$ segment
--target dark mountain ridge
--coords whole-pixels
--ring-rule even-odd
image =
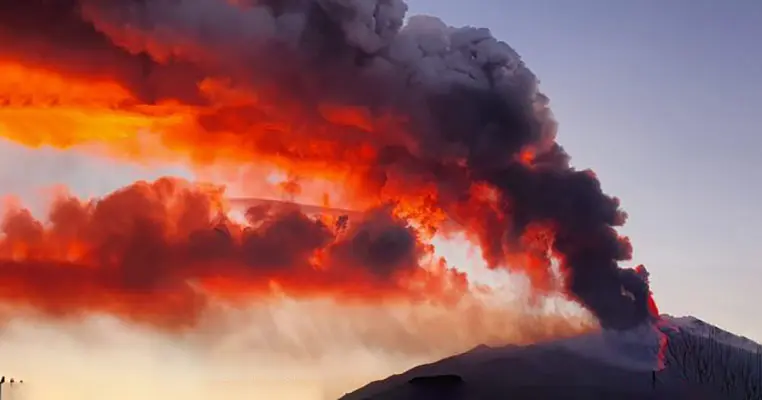
[[[663,315],[658,323],[649,323],[625,332],[601,331],[561,340],[530,345],[497,347],[479,346],[465,353],[414,368],[404,373],[375,382],[344,396],[340,400],[424,399],[458,400],[529,399],[762,399],[762,346],[748,339],[734,335],[693,317],[674,317]],[[662,339],[666,339],[666,346],[660,345]]]

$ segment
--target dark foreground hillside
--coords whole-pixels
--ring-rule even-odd
[[[762,399],[762,347],[747,339],[735,336],[694,318],[675,318],[672,329],[661,329],[670,338],[664,355],[666,367],[654,374],[650,368],[631,367],[625,363],[612,363],[571,350],[560,341],[523,347],[492,348],[481,346],[469,352],[430,364],[417,367],[405,373],[372,383],[342,398],[342,400],[384,400],[431,399],[454,400],[571,399]],[[573,340],[588,340],[581,337]]]

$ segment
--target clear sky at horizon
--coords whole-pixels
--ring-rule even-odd
[[[551,98],[551,106],[559,123],[559,142],[568,150],[576,167],[595,169],[607,193],[620,197],[631,218],[623,231],[632,237],[637,262],[646,263],[652,273],[653,289],[664,313],[695,315],[717,325],[762,341],[762,315],[759,288],[762,283],[762,268],[756,258],[762,214],[758,205],[762,182],[762,96],[762,1],[668,0],[613,1],[597,0],[555,1],[474,0],[470,1],[408,0],[411,14],[434,14],[453,26],[469,25],[490,28],[494,35],[515,48],[541,81],[541,89]]]

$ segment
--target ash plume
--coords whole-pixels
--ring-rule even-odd
[[[513,49],[482,28],[452,28],[433,17],[412,17],[405,22],[407,7],[403,0],[286,0],[240,1],[208,0],[186,1],[164,0],[6,0],[0,10],[1,35],[23,44],[0,50],[0,56],[40,63],[65,74],[106,76],[132,91],[136,101],[151,105],[165,98],[200,107],[190,124],[156,133],[168,147],[199,160],[248,159],[287,164],[303,176],[344,173],[359,197],[387,200],[423,199],[464,228],[481,246],[484,257],[492,268],[517,267],[528,271],[538,292],[548,291],[552,262],[558,262],[565,277],[565,293],[585,306],[607,327],[628,328],[647,318],[648,284],[633,270],[619,268],[618,262],[631,259],[630,242],[615,231],[627,219],[617,198],[605,195],[594,172],[571,168],[568,155],[556,141],[556,128],[547,97],[538,90],[538,80]],[[408,268],[418,250],[405,229],[399,227],[373,238],[371,230],[350,232],[355,252],[338,245],[330,256],[361,263],[381,278]],[[253,236],[246,245],[264,250],[283,240],[297,240],[295,230],[309,228],[310,235],[299,237],[299,245],[268,264],[268,271],[279,273],[302,264],[305,255],[331,241],[329,230],[293,215],[263,229],[275,236]],[[176,261],[177,254],[156,245],[158,237],[154,245],[129,254],[149,264],[160,258]],[[227,102],[210,95],[210,83],[246,96]],[[223,242],[196,250],[202,258],[226,248]],[[203,244],[224,240],[208,232],[196,237]],[[137,285],[155,281],[135,272],[130,278]],[[52,60],[35,57],[43,49],[52,49]],[[229,249],[242,257],[245,247]]]
[[[82,201],[73,197],[60,197],[52,206],[46,223],[35,219],[27,209],[10,209],[2,221],[3,238],[0,242],[0,302],[55,318],[67,318],[89,313],[104,313],[169,330],[193,328],[215,300],[239,305],[241,301],[259,302],[276,292],[295,298],[327,297],[366,305],[380,299],[393,301],[413,298],[416,284],[423,284],[431,288],[428,299],[431,304],[447,304],[464,296],[468,289],[461,273],[445,267],[428,271],[423,268],[428,250],[404,221],[390,215],[383,209],[369,211],[346,233],[336,235],[328,223],[309,217],[294,209],[251,210],[244,224],[218,218],[222,211],[218,191],[174,179],[165,178],[154,182],[138,182],[96,201]]]

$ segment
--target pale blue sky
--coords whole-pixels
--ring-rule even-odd
[[[567,148],[576,166],[594,168],[607,192],[619,196],[631,217],[625,230],[633,240],[637,262],[647,263],[652,273],[653,287],[663,312],[696,315],[722,327],[762,340],[762,269],[756,256],[762,213],[758,207],[762,186],[762,99],[762,2],[755,0],[640,0],[636,1],[580,0],[473,0],[467,1],[409,0],[411,12],[437,15],[453,26],[469,25],[489,27],[494,35],[512,45],[541,80],[560,125],[559,141]]]
[[[594,168],[607,192],[619,196],[631,217],[625,232],[633,238],[637,260],[650,266],[655,294],[664,312],[680,315],[689,314],[762,341],[762,313],[759,299],[762,294],[762,274],[755,251],[762,214],[756,206],[762,180],[762,161],[754,154],[762,148],[762,44],[762,2],[755,0],[610,0],[468,0],[409,0],[411,14],[425,13],[439,16],[449,24],[489,27],[497,37],[515,47],[542,82],[542,89],[549,95],[560,126],[559,140],[571,154],[576,166]],[[124,166],[117,170],[103,161],[86,160],[73,156],[36,153],[3,143],[0,147],[0,187],[4,193],[15,192],[34,199],[36,192],[27,191],[30,180],[39,184],[69,183],[81,194],[99,194],[116,188],[137,177],[147,178],[181,170],[152,171]]]

